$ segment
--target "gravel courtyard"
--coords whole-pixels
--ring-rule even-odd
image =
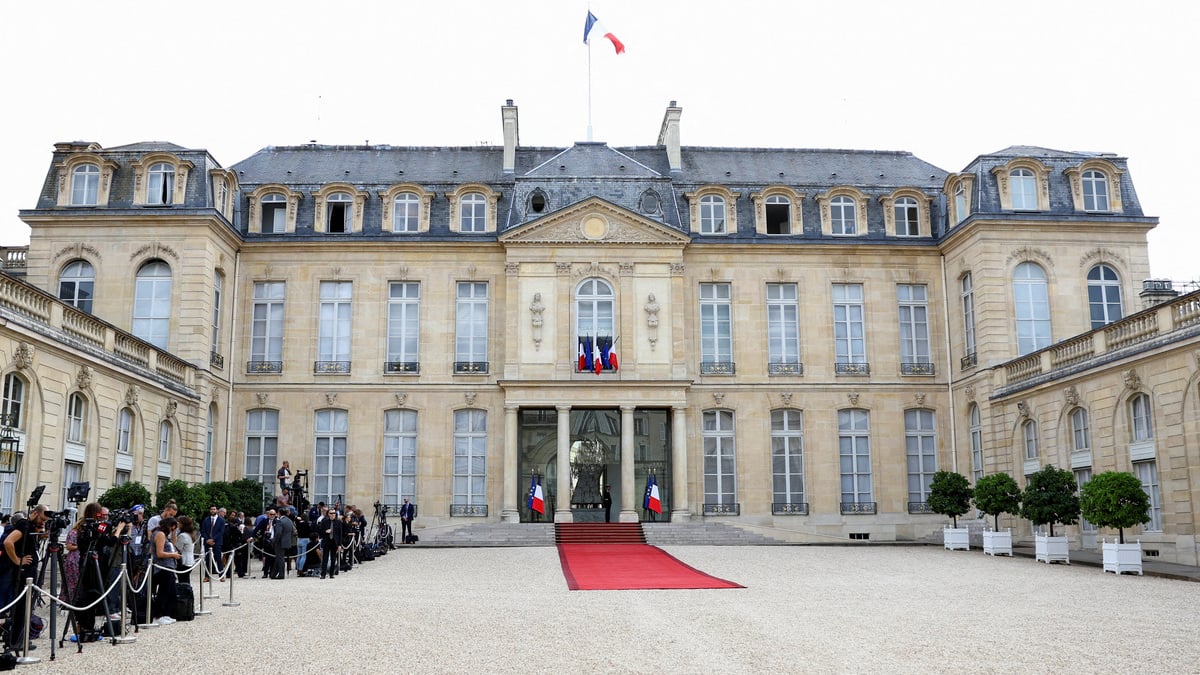
[[[222,607],[222,599],[205,601],[212,615],[144,631],[132,645],[88,644],[80,656],[69,641],[51,664],[47,639],[38,640],[38,664],[17,666],[24,673],[426,673],[559,673],[1032,672],[1200,673],[1200,584],[1146,577],[1112,576],[1092,567],[1048,566],[1028,559],[992,558],[977,551],[953,552],[927,547],[669,547],[668,552],[700,570],[745,585],[746,589],[687,591],[567,591],[555,548],[421,548],[400,549],[335,579],[237,580],[234,592],[240,607]],[[213,585],[228,594],[227,583]]]

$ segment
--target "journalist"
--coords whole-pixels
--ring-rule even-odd
[[[11,524],[3,539],[3,553],[0,557],[0,607],[9,604],[22,591],[26,579],[35,577],[37,564],[38,536],[42,532],[49,517],[45,505],[35,505],[31,510],[28,517]],[[25,612],[28,595],[11,608],[6,634],[7,647],[15,651],[22,645],[25,631]]]
[[[104,509],[100,504],[93,502],[85,506],[82,517],[77,525],[76,545],[79,555],[79,582],[71,604],[82,607],[99,600],[105,588],[105,582],[109,579],[110,553],[127,525],[123,522],[113,525],[104,516]],[[94,635],[95,616],[100,615],[115,620],[120,618],[116,608],[106,606],[106,602],[100,602],[93,607],[75,612],[76,623],[81,636]]]

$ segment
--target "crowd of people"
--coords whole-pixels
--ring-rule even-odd
[[[369,526],[361,510],[354,506],[316,504],[302,513],[288,503],[289,493],[285,490],[265,513],[255,516],[213,505],[199,522],[180,514],[176,502],[168,502],[159,513],[150,516],[143,505],[136,505],[112,519],[109,508],[94,502],[87,504],[61,540],[61,548],[38,545],[54,531],[65,529],[69,520],[47,526],[53,515],[42,504],[4,518],[0,544],[0,608],[10,604],[21,592],[28,578],[43,588],[50,588],[49,566],[59,568],[59,600],[76,607],[92,607],[68,613],[77,639],[91,641],[120,630],[120,584],[114,584],[124,562],[136,588],[149,573],[150,612],[147,617],[145,593],[126,597],[133,622],[175,623],[181,600],[190,603],[192,573],[199,560],[203,582],[224,582],[231,576],[253,576],[252,563],[258,561],[262,578],[282,579],[292,574],[329,579],[351,569],[360,559],[360,545]],[[26,595],[10,609],[4,623],[4,647],[17,652],[25,638]]]

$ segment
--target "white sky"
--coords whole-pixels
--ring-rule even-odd
[[[1014,0],[998,3],[947,1],[593,0],[591,9],[628,47],[619,57],[603,39],[591,47],[594,138],[615,145],[653,145],[668,101],[682,105],[681,136],[685,145],[905,150],[948,171],[958,171],[978,155],[1018,144],[1125,155],[1145,213],[1162,221],[1150,235],[1152,273],[1178,281],[1200,279],[1200,267],[1192,259],[1200,242],[1191,214],[1195,179],[1185,180],[1200,152],[1199,2]],[[25,245],[30,234],[16,211],[34,207],[57,141],[87,140],[109,147],[147,140],[205,149],[227,167],[267,146],[309,142],[414,145],[502,144],[499,107],[510,97],[519,107],[521,144],[563,146],[587,138],[587,49],[581,41],[588,0],[268,1],[269,0],[0,2],[0,89],[5,99],[0,134],[0,245]]]

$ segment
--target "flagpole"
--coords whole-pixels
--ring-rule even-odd
[[[591,49],[591,43],[588,39],[587,44],[588,55],[587,62],[587,142],[593,142],[592,112],[592,88]],[[590,4],[588,12],[590,13]]]

